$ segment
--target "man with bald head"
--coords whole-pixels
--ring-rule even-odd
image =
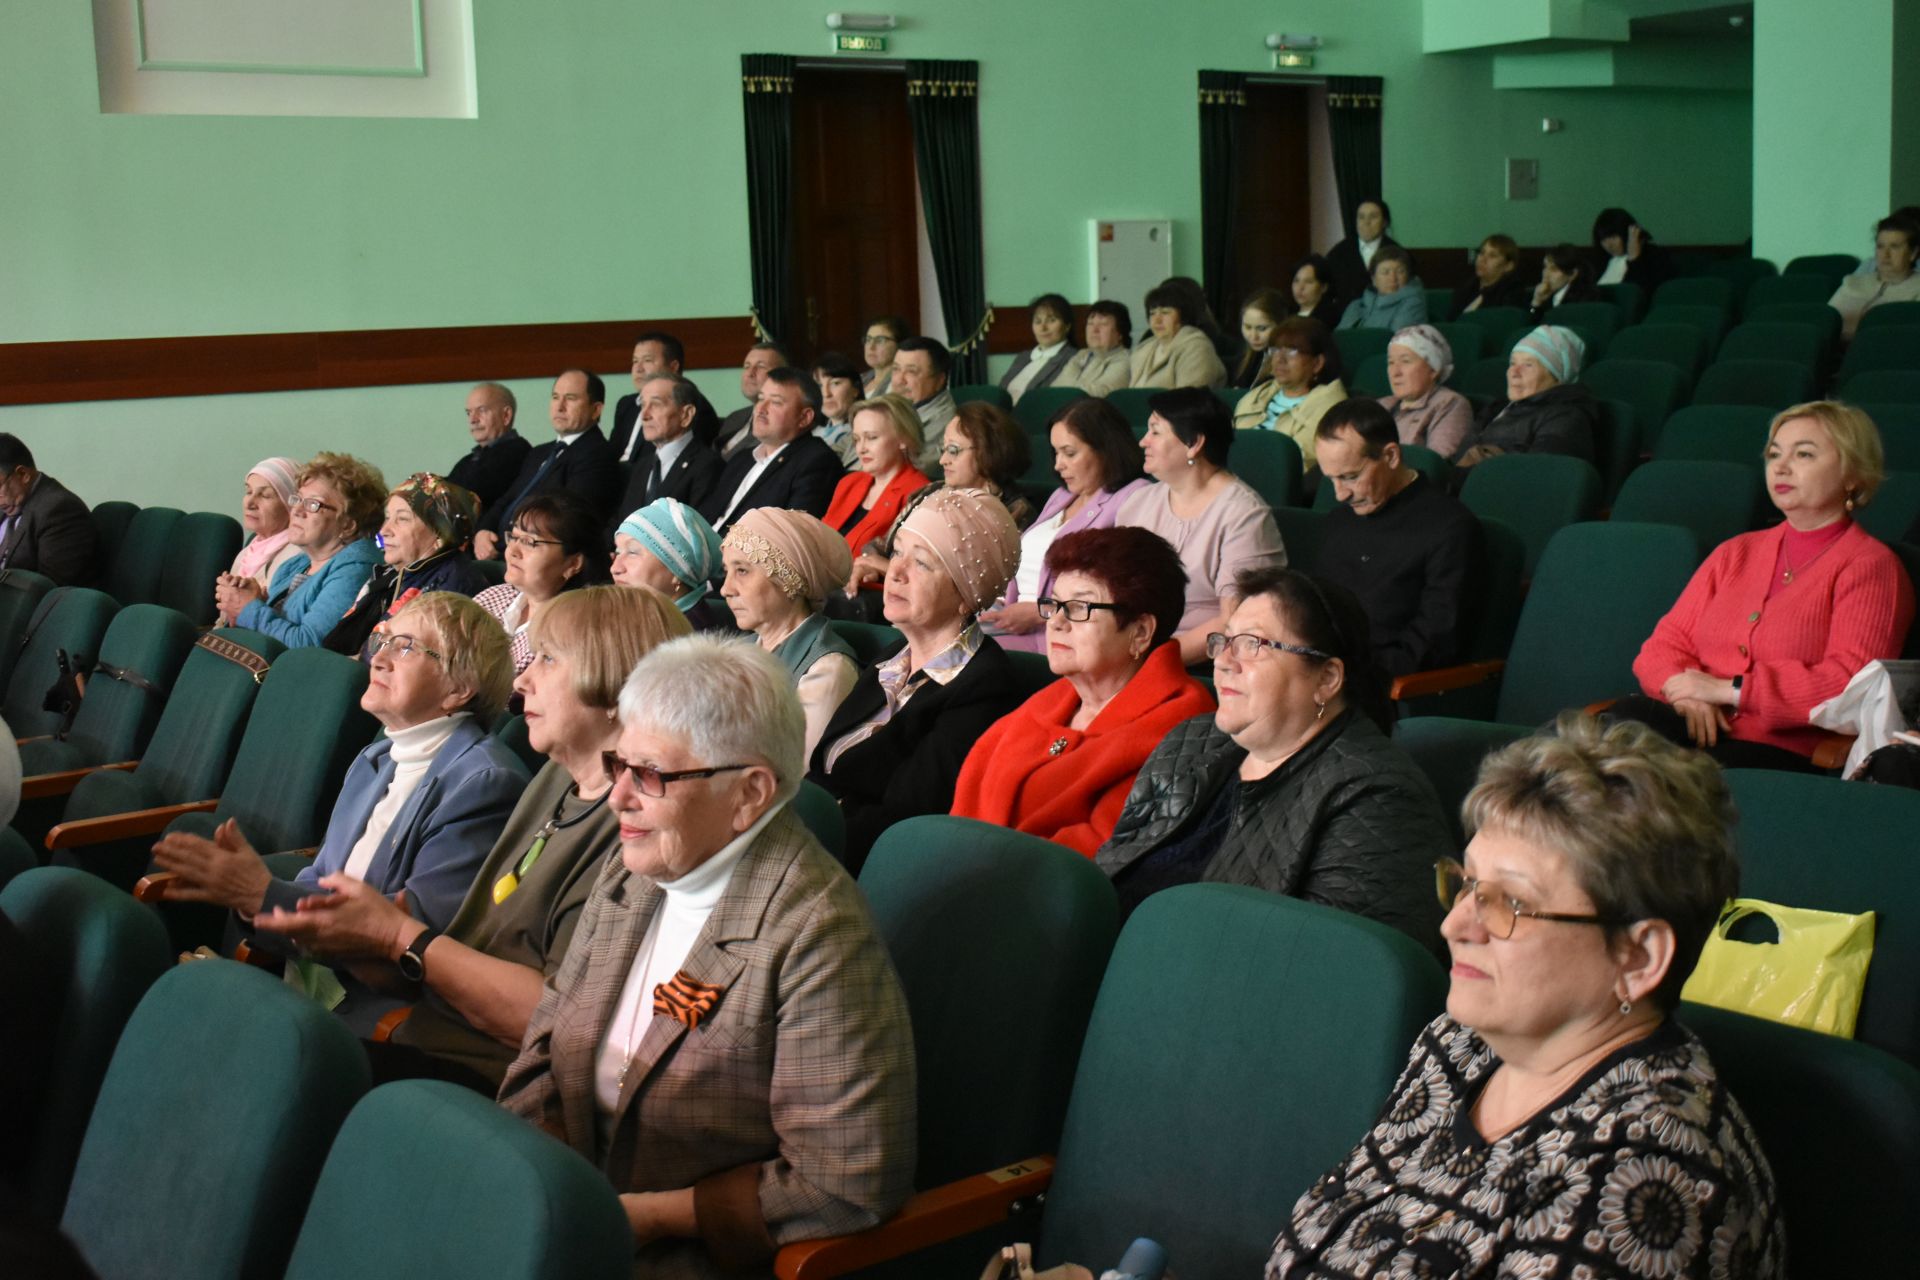
[[[472,388],[465,403],[468,428],[474,447],[446,473],[446,479],[471,491],[481,499],[483,509],[495,503],[511,486],[532,446],[513,429],[517,406],[512,390],[498,383],[485,381]]]
[[[474,554],[483,560],[497,557],[519,504],[532,495],[566,488],[584,499],[603,521],[609,517],[622,489],[619,466],[599,425],[605,394],[603,379],[588,371],[569,368],[556,377],[550,396],[549,417],[555,432],[554,440],[530,450],[508,491],[482,514],[474,540]]]

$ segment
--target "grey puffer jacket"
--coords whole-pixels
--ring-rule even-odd
[[[1438,929],[1443,913],[1434,892],[1434,861],[1457,855],[1435,794],[1424,773],[1364,715],[1349,709],[1267,778],[1246,785],[1219,848],[1205,866],[1204,881],[1246,885],[1354,912],[1400,929],[1438,956],[1445,956]],[[1247,754],[1203,714],[1174,727],[1143,765],[1112,836],[1095,857],[1111,878],[1178,836],[1206,811]]]

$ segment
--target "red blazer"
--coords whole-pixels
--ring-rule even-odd
[[[1766,599],[1786,526],[1740,535],[1718,546],[1696,573],[1671,611],[1662,619],[1633,664],[1643,692],[1657,698],[1666,679],[1686,669],[1699,669],[1721,678],[1743,675],[1740,703],[1731,718],[1733,737],[1810,755],[1826,732],[1808,724],[1810,708],[1842,691],[1853,675],[1873,660],[1898,657],[1915,610],[1913,588],[1902,564],[1892,551],[1855,524],[1770,601]]]
[[[1057,680],[989,728],[969,752],[958,779],[952,814],[1014,828],[1064,845],[1091,857],[1110,836],[1142,764],[1175,724],[1215,710],[1215,699],[1183,669],[1177,644],[1170,641],[1159,645],[1131,680],[1084,732],[1067,727],[1081,702],[1068,679]]]
[[[869,542],[885,537],[907,498],[929,483],[925,474],[909,465],[897,473],[888,483],[865,516],[844,535],[856,558]],[[853,471],[838,483],[823,521],[836,530],[857,509],[872,485],[873,477],[864,471]]]

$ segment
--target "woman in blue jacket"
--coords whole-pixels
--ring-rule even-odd
[[[350,609],[383,556],[372,536],[379,526],[387,487],[378,469],[351,455],[321,452],[302,469],[290,514],[291,544],[300,550],[280,567],[263,595],[258,582],[223,574],[216,583],[216,599],[223,616],[234,617],[238,626],[268,634],[289,648],[319,646]]]
[[[1415,274],[1411,256],[1397,244],[1387,244],[1375,252],[1371,270],[1372,283],[1365,293],[1348,305],[1337,327],[1341,329],[1377,328],[1397,333],[1400,329],[1427,322],[1428,317],[1425,291]]]

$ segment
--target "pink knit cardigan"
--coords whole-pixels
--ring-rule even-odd
[[[1913,590],[1904,567],[1892,551],[1855,524],[1769,601],[1767,594],[1787,526],[1741,535],[1720,545],[1697,571],[1671,611],[1662,619],[1634,662],[1634,672],[1645,694],[1659,698],[1664,681],[1685,669],[1699,669],[1720,678],[1743,677],[1739,706],[1731,717],[1733,737],[1810,755],[1826,732],[1808,724],[1810,708],[1837,694],[1867,662],[1899,655],[1915,609]]]

